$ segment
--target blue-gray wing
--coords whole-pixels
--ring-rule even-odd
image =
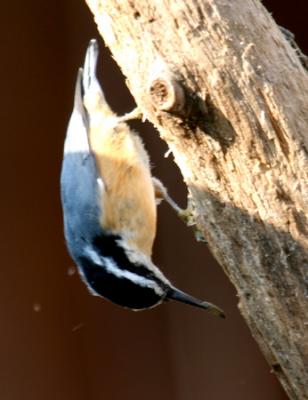
[[[84,242],[88,242],[99,233],[101,229],[99,222],[101,212],[99,204],[101,196],[103,196],[103,183],[98,173],[94,154],[92,153],[89,141],[89,129],[88,116],[83,103],[83,70],[80,68],[78,73],[75,92],[74,107],[69,123],[64,147],[64,151],[61,175],[61,198],[63,211],[65,236],[69,250],[74,260],[78,254],[73,253],[79,251],[84,246]]]

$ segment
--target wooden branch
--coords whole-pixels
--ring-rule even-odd
[[[190,193],[197,223],[215,256],[236,288],[240,299],[239,308],[261,348],[291,399],[308,399],[308,393],[308,252],[308,226],[307,221],[308,191],[307,156],[308,142],[308,77],[297,56],[271,17],[258,0],[171,0],[86,0],[94,15],[100,32],[126,77],[128,85],[144,115],[155,125],[173,153]]]

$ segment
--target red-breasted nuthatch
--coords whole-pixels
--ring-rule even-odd
[[[82,278],[92,293],[103,297],[121,306],[135,310],[150,308],[170,299],[176,300],[202,308],[223,317],[224,312],[214,305],[197,299],[175,288],[151,261],[152,246],[156,233],[156,195],[164,197],[175,209],[180,210],[169,197],[163,185],[151,175],[149,159],[140,137],[123,122],[126,118],[120,118],[113,113],[106,101],[96,76],[96,67],[98,55],[98,44],[92,39],[87,50],[84,67],[79,69],[75,92],[74,107],[68,127],[64,148],[64,156],[61,175],[61,195],[63,210],[65,236],[69,253],[77,265]]]

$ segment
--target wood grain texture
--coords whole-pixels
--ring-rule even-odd
[[[290,397],[294,399],[308,399],[308,234],[307,211],[308,203],[307,172],[308,144],[308,77],[297,56],[271,17],[258,0],[186,0],[86,0],[94,15],[100,32],[126,77],[128,85],[144,115],[157,127],[161,136],[168,144],[180,169],[189,191],[196,221],[215,256],[236,288],[239,296],[239,307],[262,351]]]

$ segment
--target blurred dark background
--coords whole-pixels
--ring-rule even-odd
[[[82,61],[89,38],[99,37],[92,16],[83,1],[70,0],[46,2],[33,0],[28,2],[3,2],[1,9],[1,135],[2,188],[1,203],[2,216],[1,245],[2,260],[0,286],[0,400],[81,400],[158,399],[183,400],[220,399],[281,400],[286,398],[274,375],[265,361],[237,309],[236,293],[221,269],[213,259],[206,246],[195,241],[193,235],[165,204],[160,206],[158,233],[154,254],[155,261],[178,286],[195,295],[213,302],[224,308],[228,317],[224,322],[196,309],[174,303],[166,304],[147,312],[133,313],[90,295],[80,280],[66,251],[62,231],[62,219],[59,198],[59,176],[64,136],[71,109],[76,72]],[[162,179],[175,199],[184,207],[186,193],[180,174],[171,157],[164,158],[167,147],[148,124],[134,123],[141,132],[151,156],[154,174]],[[119,114],[130,111],[135,106],[125,86],[123,77],[100,39],[102,55],[100,62],[100,75],[108,100]],[[301,1],[293,2],[263,1],[278,23],[295,33],[298,43],[307,54],[308,39],[306,33],[307,2]]]

